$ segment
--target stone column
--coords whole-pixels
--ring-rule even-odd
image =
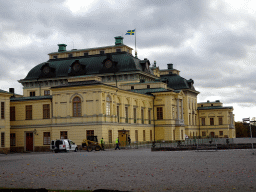
[[[177,118],[175,118],[179,120],[180,119],[179,108],[179,99],[176,99],[177,111]]]
[[[184,119],[183,114],[183,100],[181,98],[181,119],[183,120]]]

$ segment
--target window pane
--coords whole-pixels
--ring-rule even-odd
[[[81,116],[82,113],[81,108],[81,99],[79,97],[75,97],[73,100],[73,116],[78,117],[76,116]]]
[[[32,105],[27,105],[26,108],[26,120],[31,120],[32,118]]]
[[[5,147],[5,133],[3,131],[1,134],[1,147]]]
[[[4,119],[5,117],[5,111],[4,108],[5,110],[4,103],[4,102],[1,102],[1,119]]]
[[[15,133],[11,133],[13,134],[10,134],[10,146],[15,146],[16,145],[15,142]]]
[[[10,121],[15,121],[15,107],[10,107]]]

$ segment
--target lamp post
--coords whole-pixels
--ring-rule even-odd
[[[256,122],[256,121],[250,121],[250,116],[249,118],[245,118],[241,119],[243,120],[243,123],[245,123],[249,122],[250,129],[251,139],[252,149],[253,151],[253,146],[252,135],[251,124],[252,122]],[[255,154],[253,153],[252,153],[253,155]]]

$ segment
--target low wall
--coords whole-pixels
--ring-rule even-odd
[[[199,146],[202,151],[202,149],[207,150],[212,150],[214,145],[217,148],[213,148],[218,150],[233,149],[252,149],[252,145],[250,144],[246,144],[246,143],[244,144],[229,144],[223,145],[225,144],[209,145],[206,144],[202,145],[198,145],[198,148]],[[198,150],[197,145],[179,145],[181,146],[173,147],[159,147],[151,148],[151,151],[175,151],[192,150]],[[253,143],[253,148],[256,149],[256,143]]]
[[[0,148],[0,154],[6,154],[10,153],[10,148]]]

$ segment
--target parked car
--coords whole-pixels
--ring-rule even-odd
[[[73,151],[77,152],[78,150],[78,148],[76,144],[72,141],[68,139],[62,139],[58,140],[52,140],[51,143],[51,149],[53,152],[54,150],[56,154],[57,153],[61,151],[67,152],[68,151]]]

